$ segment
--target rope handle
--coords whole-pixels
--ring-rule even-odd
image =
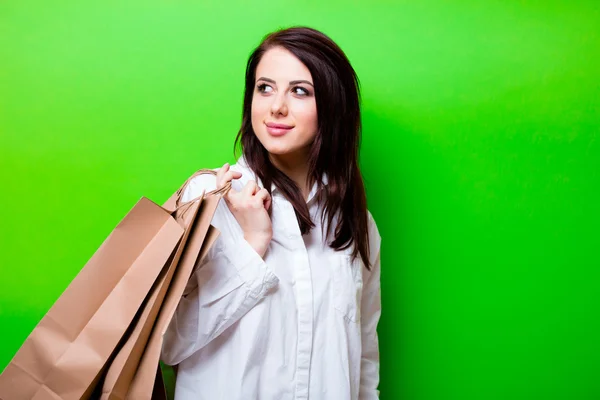
[[[217,172],[211,169],[200,169],[187,179],[180,188],[176,191],[176,199],[175,210],[171,213],[173,214],[185,207],[188,207],[195,202],[203,199],[208,196],[213,196],[217,195],[222,197],[224,195],[230,190],[232,185],[230,180],[221,188],[216,189],[208,192],[203,191],[201,195],[182,204],[180,204],[183,193],[189,182],[199,175],[203,175],[207,174],[210,175],[217,176]]]

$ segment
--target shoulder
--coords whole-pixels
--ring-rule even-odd
[[[209,174],[198,174],[196,173],[189,178],[183,190],[182,201],[185,202],[189,201],[197,197],[201,196],[203,192],[207,192],[216,189],[216,176]],[[217,171],[219,169],[213,169],[213,171]]]

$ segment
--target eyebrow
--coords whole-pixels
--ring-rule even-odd
[[[289,85],[295,85],[300,83],[304,83],[314,87],[314,85],[310,82],[306,80],[295,80],[289,82]],[[277,83],[273,80],[265,77],[261,77],[256,80],[258,81],[262,80],[271,83],[275,84]]]

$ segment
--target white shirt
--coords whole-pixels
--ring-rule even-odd
[[[358,400],[378,399],[379,355],[376,329],[380,315],[380,238],[375,222],[369,212],[369,233],[372,269],[367,271],[359,257],[351,263],[350,250],[337,252],[328,246],[322,236],[320,212],[315,196],[316,183],[307,201],[312,219],[316,226],[307,235],[301,235],[293,208],[273,184],[272,191],[272,215],[273,237],[263,260],[243,238],[243,232],[223,199],[219,203],[212,224],[221,234],[188,285],[164,338],[161,360],[170,365],[178,364],[175,400]],[[215,177],[201,175],[191,181],[184,193],[183,200],[188,201],[215,187]],[[263,187],[242,156],[230,169],[241,172],[243,177],[232,182],[234,189],[239,190],[252,178]]]

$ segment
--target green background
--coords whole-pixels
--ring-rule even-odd
[[[345,50],[362,81],[364,134],[361,161],[371,209],[382,235],[381,397],[387,400],[600,399],[600,211],[600,17],[598,1],[338,1],[206,2],[186,0],[106,1],[47,1],[13,0],[0,2],[0,164],[1,182],[0,367],[5,366],[34,326],[127,211],[143,195],[161,203],[196,169],[235,161],[231,146],[240,123],[244,68],[247,56],[264,34],[278,28],[302,23],[325,31]]]

